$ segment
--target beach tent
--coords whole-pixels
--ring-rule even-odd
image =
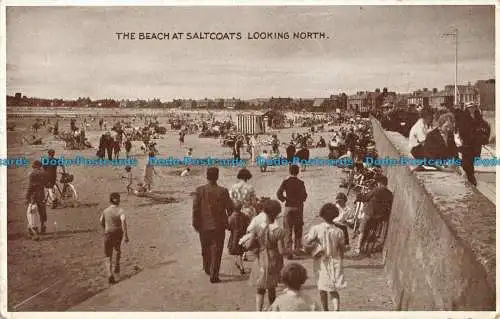
[[[259,114],[238,114],[236,126],[239,133],[248,134],[260,134],[265,133],[266,129],[265,130],[266,126],[264,122],[264,117]]]

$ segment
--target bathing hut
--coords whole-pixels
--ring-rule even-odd
[[[266,127],[263,115],[257,114],[238,114],[237,119],[237,129],[239,133],[248,134],[262,134],[266,132]]]

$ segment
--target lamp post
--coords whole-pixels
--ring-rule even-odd
[[[458,105],[458,89],[457,85],[458,79],[458,29],[456,28],[450,33],[446,33],[442,35],[445,36],[451,36],[455,38],[455,74],[454,93],[454,105]]]

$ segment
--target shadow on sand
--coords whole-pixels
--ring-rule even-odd
[[[241,275],[223,274],[220,274],[221,279],[220,280],[221,283],[234,282],[238,282],[245,281],[249,280],[250,272],[250,270],[246,270],[248,271],[245,274]]]
[[[48,232],[42,235],[39,235],[39,240],[42,241],[61,238],[70,237],[75,234],[84,233],[93,233],[98,231],[95,229],[87,229],[85,230],[66,230],[54,232]],[[22,232],[8,234],[8,240],[14,240],[23,239],[30,240],[30,239],[26,230],[26,233]]]
[[[166,204],[175,203],[179,202],[179,200],[173,197],[167,197],[157,196],[153,193],[151,193],[144,196],[142,197],[150,199],[150,203],[146,203],[138,204],[137,207],[145,207],[162,204]]]

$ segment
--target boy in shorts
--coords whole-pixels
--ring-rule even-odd
[[[129,241],[125,216],[123,209],[119,207],[120,201],[120,197],[119,193],[110,193],[110,206],[104,210],[100,217],[100,223],[104,230],[104,244],[106,260],[105,261],[108,272],[108,282],[112,284],[116,283],[115,276],[119,276],[120,270],[121,244],[123,238],[126,244]],[[116,260],[113,274],[112,260],[113,250],[116,250]]]

